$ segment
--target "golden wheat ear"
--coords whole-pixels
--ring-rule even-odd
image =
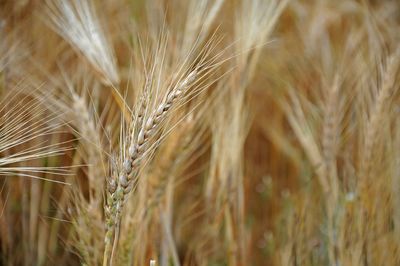
[[[211,56],[211,50],[215,48],[213,41],[206,43],[203,50],[197,54],[190,50],[190,55],[194,56],[194,60],[190,60],[189,54],[180,65],[173,62],[174,58],[166,58],[168,39],[166,35],[162,35],[160,42],[155,50],[151,63],[154,67],[147,78],[137,103],[133,110],[125,135],[121,140],[119,155],[115,160],[116,163],[112,170],[112,176],[108,178],[107,199],[105,208],[107,233],[105,239],[105,246],[104,261],[105,265],[112,259],[114,251],[118,243],[118,230],[126,200],[136,186],[142,169],[153,155],[155,150],[176,125],[168,123],[173,114],[202,93],[214,82],[209,77],[224,61],[220,55]],[[175,64],[175,67],[169,67],[169,64]]]

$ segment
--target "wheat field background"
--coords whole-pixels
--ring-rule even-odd
[[[400,100],[399,96],[400,38],[400,2],[396,0],[101,0],[0,0],[0,265],[161,265],[239,266],[250,265],[319,265],[348,266],[400,265]]]

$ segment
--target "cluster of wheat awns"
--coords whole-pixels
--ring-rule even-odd
[[[0,265],[7,265],[313,265],[400,265],[400,123],[399,119],[400,23],[400,5],[399,1],[357,0],[112,0],[0,0]]]

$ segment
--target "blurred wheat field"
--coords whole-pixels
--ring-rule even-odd
[[[156,0],[0,0],[0,265],[199,265],[203,266],[244,265],[400,265],[400,100],[399,96],[400,40],[400,2],[396,0]]]

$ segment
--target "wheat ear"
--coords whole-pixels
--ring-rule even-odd
[[[112,247],[116,245],[111,243],[115,236],[115,230],[119,223],[124,202],[131,191],[135,182],[133,182],[137,176],[140,164],[146,153],[150,139],[155,135],[160,127],[162,121],[166,119],[170,110],[176,103],[178,99],[182,97],[185,91],[195,80],[198,74],[197,70],[193,70],[176,86],[168,93],[164,100],[149,116],[145,123],[142,124],[136,137],[132,129],[130,140],[131,138],[128,154],[123,163],[122,169],[115,171],[109,180],[107,188],[108,193],[105,211],[106,213],[106,226],[105,247],[103,265],[107,265],[111,254]]]
[[[389,57],[387,69],[384,74],[383,79],[382,87],[377,96],[376,102],[373,109],[369,119],[367,123],[366,133],[365,134],[364,151],[361,157],[360,178],[364,179],[362,180],[368,179],[371,167],[371,163],[373,158],[373,152],[377,142],[377,138],[379,137],[379,131],[382,121],[385,116],[385,112],[390,101],[393,93],[397,87],[395,83],[396,77],[397,72],[399,68],[400,56],[400,50],[398,50],[390,57]]]

